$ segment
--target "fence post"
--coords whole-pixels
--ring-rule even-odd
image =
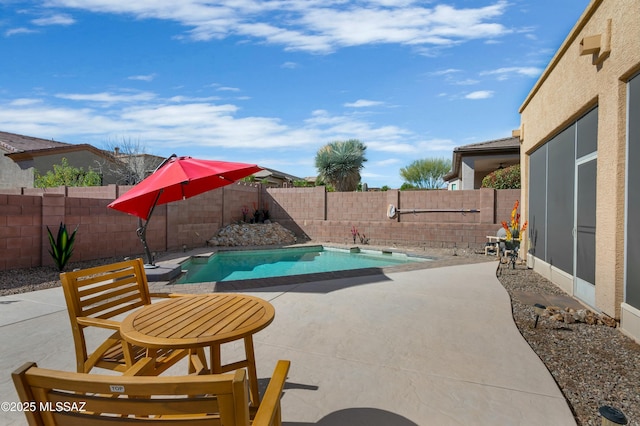
[[[66,201],[66,196],[63,194],[57,193],[42,193],[42,204],[41,253],[41,259],[40,264],[43,266],[53,265],[54,264],[53,260],[48,251],[49,245],[49,240],[46,229],[48,225],[55,238],[58,231],[60,223],[65,223]]]
[[[482,188],[479,190],[480,196],[480,223],[489,223],[493,224],[496,223],[496,190],[491,188]]]

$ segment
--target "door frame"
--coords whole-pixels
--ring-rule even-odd
[[[595,283],[590,283],[583,279],[578,277],[577,267],[578,257],[578,234],[577,230],[578,218],[578,192],[579,186],[578,173],[579,167],[592,161],[596,161],[596,177],[597,175],[597,151],[595,151],[575,160],[574,181],[574,222],[572,231],[573,239],[573,250],[574,254],[573,259],[573,291],[575,296],[592,307],[595,307]],[[594,190],[597,197],[597,177],[596,180],[596,187]]]

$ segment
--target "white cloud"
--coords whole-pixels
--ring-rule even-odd
[[[100,92],[102,93],[84,94],[72,94],[60,93],[55,95],[57,98],[78,101],[86,101],[110,104],[123,102],[128,103],[133,102],[148,101],[156,97],[156,95],[150,92],[146,92],[130,94],[118,94],[107,92]]]
[[[131,80],[144,81],[149,82],[154,80],[156,76],[156,75],[154,72],[153,74],[143,75],[139,75],[129,76],[128,79]]]
[[[429,75],[437,76],[448,75],[458,73],[462,71],[458,69],[449,68],[451,69],[448,69],[436,71],[429,73]]]
[[[480,81],[479,80],[471,79],[466,79],[462,80],[452,81],[451,85],[452,84],[457,85],[465,85],[463,86],[470,85],[474,85],[480,83]]]
[[[499,80],[505,80],[514,75],[520,75],[533,78],[537,77],[541,74],[542,70],[541,68],[533,67],[504,67],[498,69],[487,71],[480,73],[480,75],[496,75]]]
[[[422,141],[417,144],[418,149],[422,151],[422,150],[427,151],[442,151],[451,152],[455,147],[455,142],[449,139],[432,139],[430,140]]]
[[[190,103],[197,102],[195,103],[206,102],[211,102],[220,100],[220,98],[215,96],[201,97],[196,97],[182,96],[178,95],[180,96],[174,96],[170,98],[169,99],[170,102],[181,103]]]
[[[388,158],[390,159],[386,159],[378,161],[372,162],[373,165],[383,167],[390,166],[401,163],[403,161],[402,160],[395,158]]]
[[[81,135],[104,135],[105,129],[118,131],[119,123],[107,117],[96,114],[93,110],[86,108],[79,109],[41,105],[37,107],[29,106],[20,108],[13,105],[4,106],[0,104],[0,128],[9,129],[13,132],[28,135],[33,135],[45,138],[55,138],[60,141],[70,134]]]
[[[286,62],[281,65],[281,68],[288,69],[294,69],[299,67],[299,65],[297,63],[293,62]]]
[[[221,86],[216,88],[217,91],[226,91],[239,92],[240,90],[239,88],[223,86]]]
[[[20,27],[19,28],[15,28],[7,30],[4,34],[8,37],[19,34],[27,34],[39,32],[28,28]]]
[[[377,125],[349,115],[333,115],[326,111],[315,111],[300,124],[286,124],[276,117],[252,116],[239,116],[239,107],[232,104],[219,104],[180,97],[168,99],[161,99],[153,93],[145,93],[128,95],[105,92],[92,94],[56,94],[52,100],[57,104],[61,101],[68,101],[69,105],[65,106],[54,105],[45,99],[34,103],[23,97],[0,105],[0,128],[25,134],[67,140],[71,136],[89,144],[98,137],[97,146],[109,135],[134,134],[142,141],[153,141],[155,146],[178,150],[188,146],[194,147],[248,149],[253,150],[258,146],[262,149],[286,149],[315,150],[328,142],[336,140],[359,139],[368,146],[371,152],[415,153],[419,151],[413,143],[419,143],[415,135],[406,129],[389,125]],[[131,103],[135,96],[143,96],[144,102]],[[86,106],[100,101],[99,110]]]
[[[127,0],[49,0],[51,6],[72,8],[101,13],[127,14],[139,19],[161,19],[175,21],[188,28],[186,35],[195,40],[206,40],[236,36],[254,38],[273,44],[284,46],[285,50],[295,50],[322,53],[329,53],[342,47],[372,44],[394,43],[422,47],[431,45],[448,46],[474,39],[495,39],[512,31],[496,21],[505,13],[508,6],[507,0],[496,0],[488,6],[472,8],[459,8],[441,4],[431,7],[408,0],[365,0],[351,3],[340,0],[279,1],[249,0],[241,1],[223,0],[215,2],[203,2],[199,0],[134,2]]]
[[[476,91],[469,93],[465,96],[466,99],[475,100],[491,98],[495,92],[486,90],[482,90],[480,91]]]
[[[356,101],[351,103],[345,103],[344,106],[346,107],[355,108],[359,108],[376,106],[384,104],[384,102],[370,100],[360,99]]]
[[[9,104],[9,105],[18,106],[28,106],[38,104],[42,102],[42,100],[40,99],[26,98],[21,98],[13,100]]]
[[[448,84],[457,85],[471,85],[478,84],[480,81],[473,79],[469,78],[463,79],[456,79],[463,71],[459,69],[452,69],[448,69],[432,72],[427,75],[439,77],[442,76]]]
[[[70,15],[64,14],[56,14],[47,17],[39,18],[30,21],[35,25],[40,26],[61,25],[66,26],[74,24],[76,22]]]

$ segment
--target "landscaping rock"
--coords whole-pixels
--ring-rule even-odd
[[[220,229],[217,234],[208,241],[208,244],[212,246],[252,246],[275,245],[286,245],[295,244],[297,240],[294,233],[277,223],[252,224],[244,223],[232,224]]]

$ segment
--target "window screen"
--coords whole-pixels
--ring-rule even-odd
[[[547,221],[547,250],[546,262],[573,276],[573,254],[574,200],[575,162],[575,126],[571,126],[552,139],[548,144]]]
[[[546,204],[547,146],[545,145],[530,155],[529,170],[529,208],[528,227],[529,251],[533,256],[546,261]]]
[[[636,76],[628,84],[628,140],[627,203],[627,215],[626,238],[627,243],[626,260],[626,303],[640,310],[640,228],[637,223],[640,213],[640,93],[640,76]]]
[[[577,135],[576,158],[577,159],[593,152],[597,151],[597,134],[598,108],[592,110],[580,119],[577,123]]]

